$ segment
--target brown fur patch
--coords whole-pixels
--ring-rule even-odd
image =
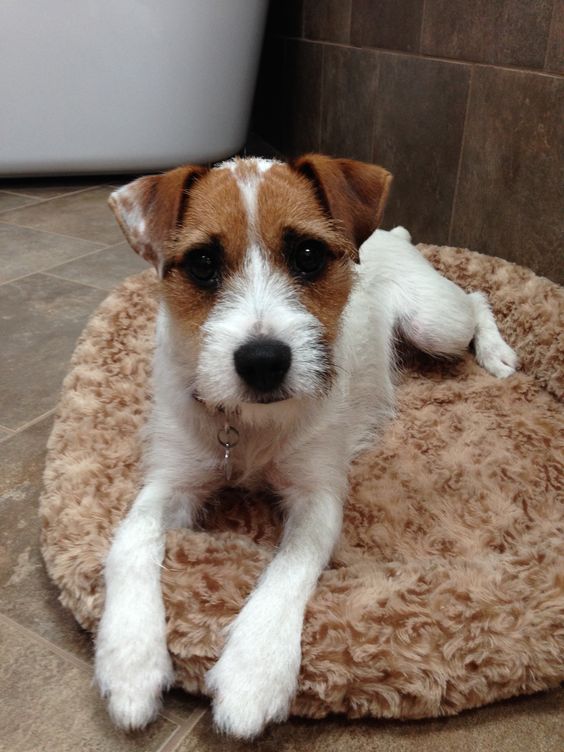
[[[317,154],[308,154],[291,162],[292,168],[307,178],[311,184],[320,203],[340,225],[345,235],[353,241],[357,250],[380,224],[391,185],[392,175],[380,166],[348,159],[335,159]]]
[[[340,317],[348,299],[352,283],[352,273],[349,262],[355,251],[352,245],[326,216],[309,181],[293,171],[286,165],[275,165],[266,173],[258,191],[257,212],[257,227],[261,242],[272,263],[287,274],[295,288],[304,306],[318,319],[325,329],[327,342],[333,342],[338,332]],[[310,283],[302,283],[292,277],[288,269],[284,245],[284,238],[288,230],[294,231],[297,235],[322,241],[333,254],[319,278]]]
[[[138,254],[157,267],[162,260],[165,246],[176,225],[184,213],[188,199],[187,191],[192,189],[198,180],[207,174],[207,169],[199,166],[187,165],[167,172],[161,175],[153,175],[140,178],[109,196],[109,203],[123,232],[131,246]]]
[[[232,273],[240,267],[248,246],[248,220],[237,183],[229,169],[213,169],[194,185],[182,224],[169,242],[165,254],[165,265],[171,267],[170,273],[166,274],[161,284],[162,292],[171,313],[187,330],[194,334],[198,332],[210,313],[216,300],[216,293],[212,290],[202,289],[183,272],[179,265],[182,259],[191,249],[216,241],[220,244],[223,250],[224,274]]]

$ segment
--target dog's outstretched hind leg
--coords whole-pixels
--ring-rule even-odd
[[[389,233],[395,239],[379,249],[378,258],[380,266],[386,265],[386,273],[395,283],[392,294],[394,314],[403,333],[416,347],[429,354],[441,357],[460,357],[473,340],[477,362],[495,377],[502,378],[512,375],[519,364],[517,356],[500,334],[486,296],[480,292],[466,293],[457,285],[440,274],[418,251],[410,242],[409,232],[401,227],[397,227]]]

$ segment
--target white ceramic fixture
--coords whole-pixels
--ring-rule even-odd
[[[142,171],[159,170],[185,162],[210,162],[236,153],[245,141],[256,78],[268,0],[4,0],[0,5],[0,175],[16,175]]]

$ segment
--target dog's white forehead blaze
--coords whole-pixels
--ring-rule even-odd
[[[220,163],[215,167],[218,169],[228,169],[235,174],[238,174],[250,167],[261,173],[268,171],[274,164],[283,164],[279,161],[274,159],[269,159],[257,157],[247,157],[243,159],[239,158],[233,158]]]
[[[248,241],[250,246],[258,241],[257,234],[257,208],[259,187],[265,175],[277,161],[261,158],[247,158],[243,160],[236,158],[219,164],[217,168],[230,170],[236,181],[247,216],[247,222],[249,233]]]

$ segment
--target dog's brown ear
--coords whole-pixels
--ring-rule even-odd
[[[186,211],[190,188],[207,172],[207,168],[193,165],[187,165],[162,174],[142,177],[122,187],[111,194],[108,201],[130,245],[138,254],[151,263],[158,269],[163,258],[166,243],[181,224]]]
[[[380,223],[392,181],[392,175],[380,166],[348,159],[337,159],[315,154],[309,154],[294,160],[290,163],[293,168],[310,180],[314,187],[319,201],[330,216],[339,222],[346,234],[357,248],[370,236]]]

